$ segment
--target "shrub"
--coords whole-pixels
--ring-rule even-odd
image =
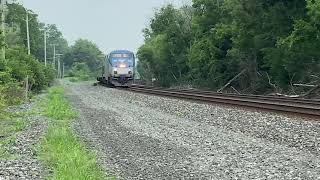
[[[1,84],[0,86],[0,120],[4,118],[5,116],[6,101],[3,92],[2,94],[2,90],[3,88]]]
[[[13,81],[5,84],[1,85],[0,92],[1,96],[0,98],[2,98],[5,100],[6,104],[11,105],[19,104],[23,101],[25,96],[25,92],[23,87],[21,87],[21,84]]]
[[[20,47],[17,47],[13,49],[9,49],[7,52],[7,56],[8,60],[7,67],[12,78],[19,82],[25,81],[25,80],[27,76],[30,78],[28,79],[31,90],[38,92],[39,91],[50,85],[54,78],[54,71],[52,67],[50,66],[46,67],[32,56],[27,54],[24,49]],[[0,75],[0,81],[1,79],[1,73]]]
[[[83,63],[74,63],[74,64],[70,70],[69,71],[68,75],[69,77],[73,77],[77,79],[76,81],[85,81],[89,80],[91,76],[92,76],[89,68],[87,64]]]

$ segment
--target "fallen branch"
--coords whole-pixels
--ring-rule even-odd
[[[289,95],[277,93],[273,94],[273,95],[285,97],[296,98],[310,98],[310,95],[315,92],[315,91],[320,90],[320,85],[316,85],[316,86],[307,92],[303,94],[299,95]]]
[[[269,82],[269,85],[273,86],[276,92],[277,95],[278,93],[278,89],[275,84],[274,85],[271,81],[271,78],[270,78],[268,73],[266,72],[267,77]]]
[[[246,72],[246,69],[243,70],[229,81],[228,82],[228,83],[226,84],[221,88],[216,92],[221,92],[222,91],[227,87],[235,80],[239,77]]]
[[[292,85],[297,86],[310,87],[316,87],[318,85],[306,84],[294,84]]]
[[[236,93],[240,95],[241,93],[236,89],[232,86],[231,87]]]
[[[297,98],[301,97],[301,95],[288,95],[279,93],[276,93],[272,95],[284,97]]]
[[[320,90],[320,85],[318,85],[314,87],[310,90],[301,96],[303,97],[307,97],[311,95],[313,93],[318,90]]]

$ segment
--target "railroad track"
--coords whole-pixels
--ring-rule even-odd
[[[320,100],[313,100],[298,98],[279,97],[269,96],[247,95],[226,94],[222,93],[217,93],[209,91],[190,90],[186,89],[182,90],[172,89],[166,89],[162,88],[150,87],[138,85],[134,85],[128,89],[130,91],[148,94],[164,96],[198,101],[210,103],[220,103],[228,105],[232,105],[246,107],[283,112],[293,114],[291,113],[302,115],[315,117],[320,118]]]

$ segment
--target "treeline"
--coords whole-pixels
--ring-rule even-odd
[[[14,3],[5,5],[5,19],[4,26],[5,31],[1,30],[0,39],[0,114],[2,109],[7,105],[16,104],[23,101],[25,97],[25,93],[26,81],[28,85],[29,94],[36,93],[51,85],[54,79],[57,77],[58,61],[60,61],[61,65],[65,64],[66,72],[76,64],[80,64],[89,70],[83,73],[88,73],[91,69],[95,69],[98,65],[102,56],[96,45],[87,40],[80,39],[73,45],[69,47],[67,41],[62,34],[54,24],[45,24],[39,21],[37,14],[17,3]],[[47,64],[45,67],[45,55],[44,34],[45,30],[47,35]],[[30,47],[30,55],[28,51],[27,22],[28,18]]]
[[[6,4],[3,12],[5,15],[4,28],[1,29],[0,50],[0,113],[2,108],[6,105],[11,105],[24,101],[26,84],[28,81],[29,93],[38,92],[51,84],[55,75],[54,69],[51,65],[45,66],[43,62],[44,52],[44,38],[43,31],[47,30],[51,40],[57,43],[63,44],[67,47],[67,42],[63,39],[61,34],[57,29],[55,25],[46,25],[40,22],[39,21],[36,14],[19,4],[14,3],[10,4]],[[29,35],[30,43],[30,53],[28,52],[27,33],[27,12],[28,14],[28,18],[30,37]]]
[[[141,77],[149,83],[154,79],[157,84],[163,86],[171,86],[179,84],[191,84],[197,87],[203,87],[218,90],[230,81],[230,85],[223,91],[238,91],[242,93],[264,94],[273,92],[282,93],[298,94],[307,91],[311,88],[295,84],[302,84],[309,86],[320,84],[320,0],[293,0],[289,1],[280,0],[194,0],[192,6],[185,6],[178,9],[168,5],[158,10],[150,22],[150,26],[144,30],[145,42],[138,52],[139,63],[138,67]]]
[[[80,39],[75,42],[75,44],[70,47],[63,57],[63,62],[65,63],[67,71],[66,76],[71,77],[73,81],[86,80],[95,79],[100,72],[101,74],[101,69],[98,67],[101,67],[105,55],[100,51],[97,45],[90,41],[85,39]]]

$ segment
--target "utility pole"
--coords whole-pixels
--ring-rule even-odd
[[[56,44],[51,44],[49,45],[53,46],[53,59],[52,64],[54,68],[55,71],[56,69]]]
[[[45,28],[44,33],[44,58],[45,68],[47,65],[47,31]]]
[[[32,21],[32,17],[30,20],[29,16],[29,12],[28,11],[30,10],[26,9],[25,8],[26,12],[26,17],[27,18],[23,19],[24,18],[20,19],[26,22],[27,37],[27,41],[28,55],[32,54],[31,53],[30,40],[29,22],[31,19]],[[3,0],[0,0],[1,1]]]
[[[5,48],[6,40],[6,36],[5,21],[5,8],[6,0],[1,0],[1,6],[2,12],[1,17],[2,29],[2,33],[4,44],[2,48],[2,52],[3,60],[7,59],[6,58],[6,46]]]
[[[30,46],[30,40],[29,25],[29,14],[27,10],[26,11],[26,21],[27,35],[27,41],[28,51],[28,55],[32,54],[31,53]]]
[[[60,68],[60,56],[58,56],[58,71],[57,78],[60,79],[60,73],[61,75]]]
[[[56,55],[58,58],[58,71],[57,78],[60,78],[58,79],[62,78],[62,74],[61,61],[61,56],[64,54],[56,54]]]
[[[51,44],[53,47],[53,65],[55,69],[56,66],[56,44]]]
[[[62,72],[62,78],[64,78],[65,68],[65,63],[63,61]]]

